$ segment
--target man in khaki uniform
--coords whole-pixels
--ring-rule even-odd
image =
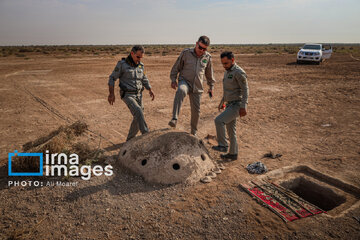
[[[178,117],[182,103],[186,95],[189,95],[191,110],[191,134],[196,135],[198,122],[200,113],[200,102],[203,91],[203,85],[204,77],[205,75],[209,88],[208,92],[211,97],[212,93],[215,80],[214,80],[211,56],[206,50],[210,43],[209,37],[201,36],[196,43],[195,48],[192,48],[183,50],[172,68],[170,73],[171,85],[173,89],[177,89],[174,100],[172,120],[168,123],[172,127],[176,127]],[[176,82],[178,77],[178,83]]]
[[[243,117],[248,113],[246,109],[248,102],[248,96],[249,94],[247,76],[244,70],[235,63],[234,54],[231,52],[223,52],[221,55],[221,62],[226,71],[225,72],[223,80],[223,97],[218,107],[219,111],[224,109],[226,102],[226,109],[219,115],[215,118],[218,146],[213,146],[212,149],[222,152],[227,152],[228,148],[228,144],[226,140],[225,131],[225,124],[227,130],[230,142],[230,149],[228,154],[221,154],[221,158],[225,160],[236,160],[238,156],[238,147],[236,133],[236,120],[238,116]]]
[[[127,141],[136,136],[136,135],[140,129],[142,134],[149,132],[143,113],[142,92],[145,87],[148,91],[153,101],[155,96],[151,89],[149,81],[144,72],[144,65],[140,61],[144,54],[144,48],[140,45],[135,45],[132,49],[130,54],[126,59],[124,58],[120,61],[117,64],[111,75],[110,74],[108,83],[109,87],[109,92],[108,101],[112,106],[115,101],[114,89],[114,85],[115,81],[119,78],[120,95],[122,100],[123,100],[131,112],[133,116],[133,120],[131,124],[127,138],[126,142]]]

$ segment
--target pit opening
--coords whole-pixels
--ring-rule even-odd
[[[147,164],[147,159],[143,159],[141,162],[141,165],[144,166]]]
[[[206,156],[203,154],[201,154],[201,158],[204,162],[206,160]]]
[[[281,186],[286,188],[290,190],[300,197],[309,202],[322,209],[322,210],[329,211],[337,207],[346,202],[346,198],[336,193],[330,188],[311,181],[303,177],[298,177],[293,179],[280,183]]]
[[[180,169],[180,165],[178,163],[174,163],[176,164],[173,164],[173,169],[175,170],[179,170]]]
[[[122,154],[123,157],[125,155],[127,151],[125,149]]]

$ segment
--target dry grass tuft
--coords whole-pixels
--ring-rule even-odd
[[[48,150],[48,154],[57,153],[66,153],[64,154],[76,153],[79,157],[80,164],[88,164],[90,165],[94,163],[100,164],[104,162],[105,158],[103,154],[103,150],[99,148],[95,149],[91,148],[87,143],[77,142],[77,137],[82,135],[88,128],[87,124],[81,121],[77,121],[71,125],[60,127],[46,136],[38,138],[34,141],[29,142],[23,145],[23,152],[39,153],[41,152],[45,154]],[[35,172],[39,171],[39,167],[40,165],[38,157],[21,157],[15,156],[12,160],[12,168],[13,172]]]

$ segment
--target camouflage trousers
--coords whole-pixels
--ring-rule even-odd
[[[230,146],[229,153],[232,154],[238,154],[238,148],[236,132],[236,120],[239,115],[240,106],[240,102],[231,102],[233,103],[228,103],[225,110],[215,118],[215,121],[217,136],[218,145],[228,147],[228,144],[226,140],[225,125],[229,138],[230,142]]]
[[[134,137],[135,137],[139,130],[143,134],[148,132],[149,131],[146,123],[145,120],[143,112],[144,109],[142,101],[142,95],[141,93],[137,94],[134,94],[126,93],[124,97],[122,99],[125,103],[133,116],[133,120],[131,124],[127,138],[126,142],[127,141]]]
[[[191,110],[191,134],[195,135],[197,132],[197,127],[200,114],[200,102],[202,93],[193,93],[189,91],[189,87],[186,81],[179,81],[178,88],[175,95],[173,107],[173,119],[178,119],[179,114],[180,112],[181,106],[186,95],[189,95]]]

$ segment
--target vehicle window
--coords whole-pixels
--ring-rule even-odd
[[[304,45],[303,49],[318,50],[320,50],[320,45]]]

